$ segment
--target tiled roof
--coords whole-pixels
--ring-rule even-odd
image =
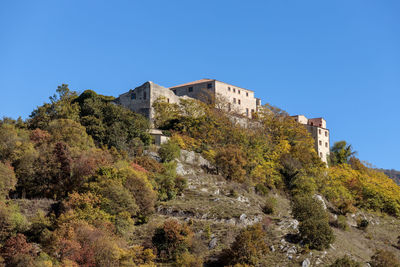
[[[173,86],[169,88],[174,88],[179,87],[191,85],[202,83],[216,81],[212,79],[199,79],[201,80],[197,80],[192,82],[187,83],[174,86]]]

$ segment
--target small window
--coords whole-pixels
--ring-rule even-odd
[[[233,98],[233,103],[236,104],[236,98]]]
[[[322,145],[322,141],[320,139],[319,144],[321,147]]]
[[[239,98],[238,102],[239,106],[241,104],[241,100]]]
[[[189,92],[193,92],[193,87],[189,87],[188,90]]]
[[[168,97],[167,99],[167,103],[170,103],[170,99]]]
[[[228,103],[228,111],[231,111],[231,103]]]
[[[320,156],[322,159],[323,155],[322,152],[320,152]]]
[[[231,91],[231,89],[232,88],[228,87],[228,91]]]
[[[249,96],[248,92],[246,92],[246,96]]]
[[[251,112],[254,113],[254,109],[251,109]]]
[[[325,143],[325,147],[327,148],[328,147],[328,143],[326,141]]]
[[[319,134],[321,134],[321,129],[319,129]]]
[[[240,90],[238,88],[238,94],[240,94]]]
[[[325,136],[327,137],[328,136],[328,132],[326,130],[325,132]]]
[[[146,92],[144,92],[143,95],[143,99],[146,100],[147,96]]]
[[[212,84],[210,82],[208,85],[207,83],[207,88],[210,89],[212,88]]]
[[[313,126],[313,122],[311,122],[310,125]]]
[[[135,100],[136,98],[136,93],[134,93],[131,95],[131,99]]]
[[[250,109],[246,108],[246,115],[249,116],[249,110]]]
[[[233,92],[236,92],[236,90],[237,89],[233,88]]]

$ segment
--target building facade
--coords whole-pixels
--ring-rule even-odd
[[[328,159],[330,152],[330,135],[329,131],[326,127],[326,121],[322,118],[318,118],[308,119],[303,115],[295,115],[297,116],[292,116],[296,121],[304,125],[310,133],[313,138],[314,138],[315,142],[315,149],[319,156],[323,162],[328,163]]]
[[[181,96],[185,95],[207,103],[214,103],[219,107],[245,117],[251,118],[253,113],[257,112],[259,107],[261,106],[261,101],[259,98],[255,98],[254,91],[223,82],[213,79],[203,79],[171,87],[170,88],[176,95]]]

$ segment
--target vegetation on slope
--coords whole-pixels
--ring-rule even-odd
[[[338,144],[332,154],[331,166],[327,167],[319,158],[314,150],[314,141],[304,127],[296,122],[282,110],[266,105],[246,127],[241,127],[230,114],[194,100],[182,100],[180,104],[170,104],[161,99],[155,103],[156,123],[171,139],[158,150],[162,162],[156,161],[150,154],[158,149],[152,146],[148,132],[149,122],[141,116],[112,103],[113,98],[96,94],[89,90],[79,95],[69,90],[67,85],[61,85],[50,101],[35,109],[26,121],[3,118],[0,124],[0,265],[19,266],[154,266],[155,262],[166,262],[181,266],[202,266],[203,260],[198,252],[201,248],[192,227],[192,221],[182,222],[172,219],[161,222],[144,243],[135,243],[135,229],[148,224],[151,217],[162,204],[174,201],[185,189],[187,182],[176,171],[180,149],[201,153],[211,164],[208,171],[222,176],[228,181],[260,195],[268,195],[269,191],[281,192],[291,197],[293,216],[300,222],[297,242],[307,248],[320,250],[328,247],[334,240],[328,214],[315,195],[321,194],[328,199],[337,213],[344,214],[361,208],[399,216],[400,189],[382,173],[366,167],[354,156],[349,145]],[[265,255],[269,253],[269,234],[265,224],[259,223],[242,229],[230,246],[221,252],[211,264],[242,265],[260,265]],[[22,201],[39,202],[39,197],[49,204],[46,209],[38,208],[28,213],[22,211]],[[264,213],[274,213],[273,199],[265,196]],[[381,253],[373,259],[378,262],[386,254]],[[233,188],[230,196],[235,197],[236,192]]]

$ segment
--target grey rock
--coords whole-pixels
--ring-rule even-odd
[[[310,260],[311,259],[306,258],[302,263],[302,267],[309,267],[311,263]]]
[[[209,243],[209,249],[212,249],[216,247],[218,239],[217,241],[217,238],[212,238],[210,242]]]

